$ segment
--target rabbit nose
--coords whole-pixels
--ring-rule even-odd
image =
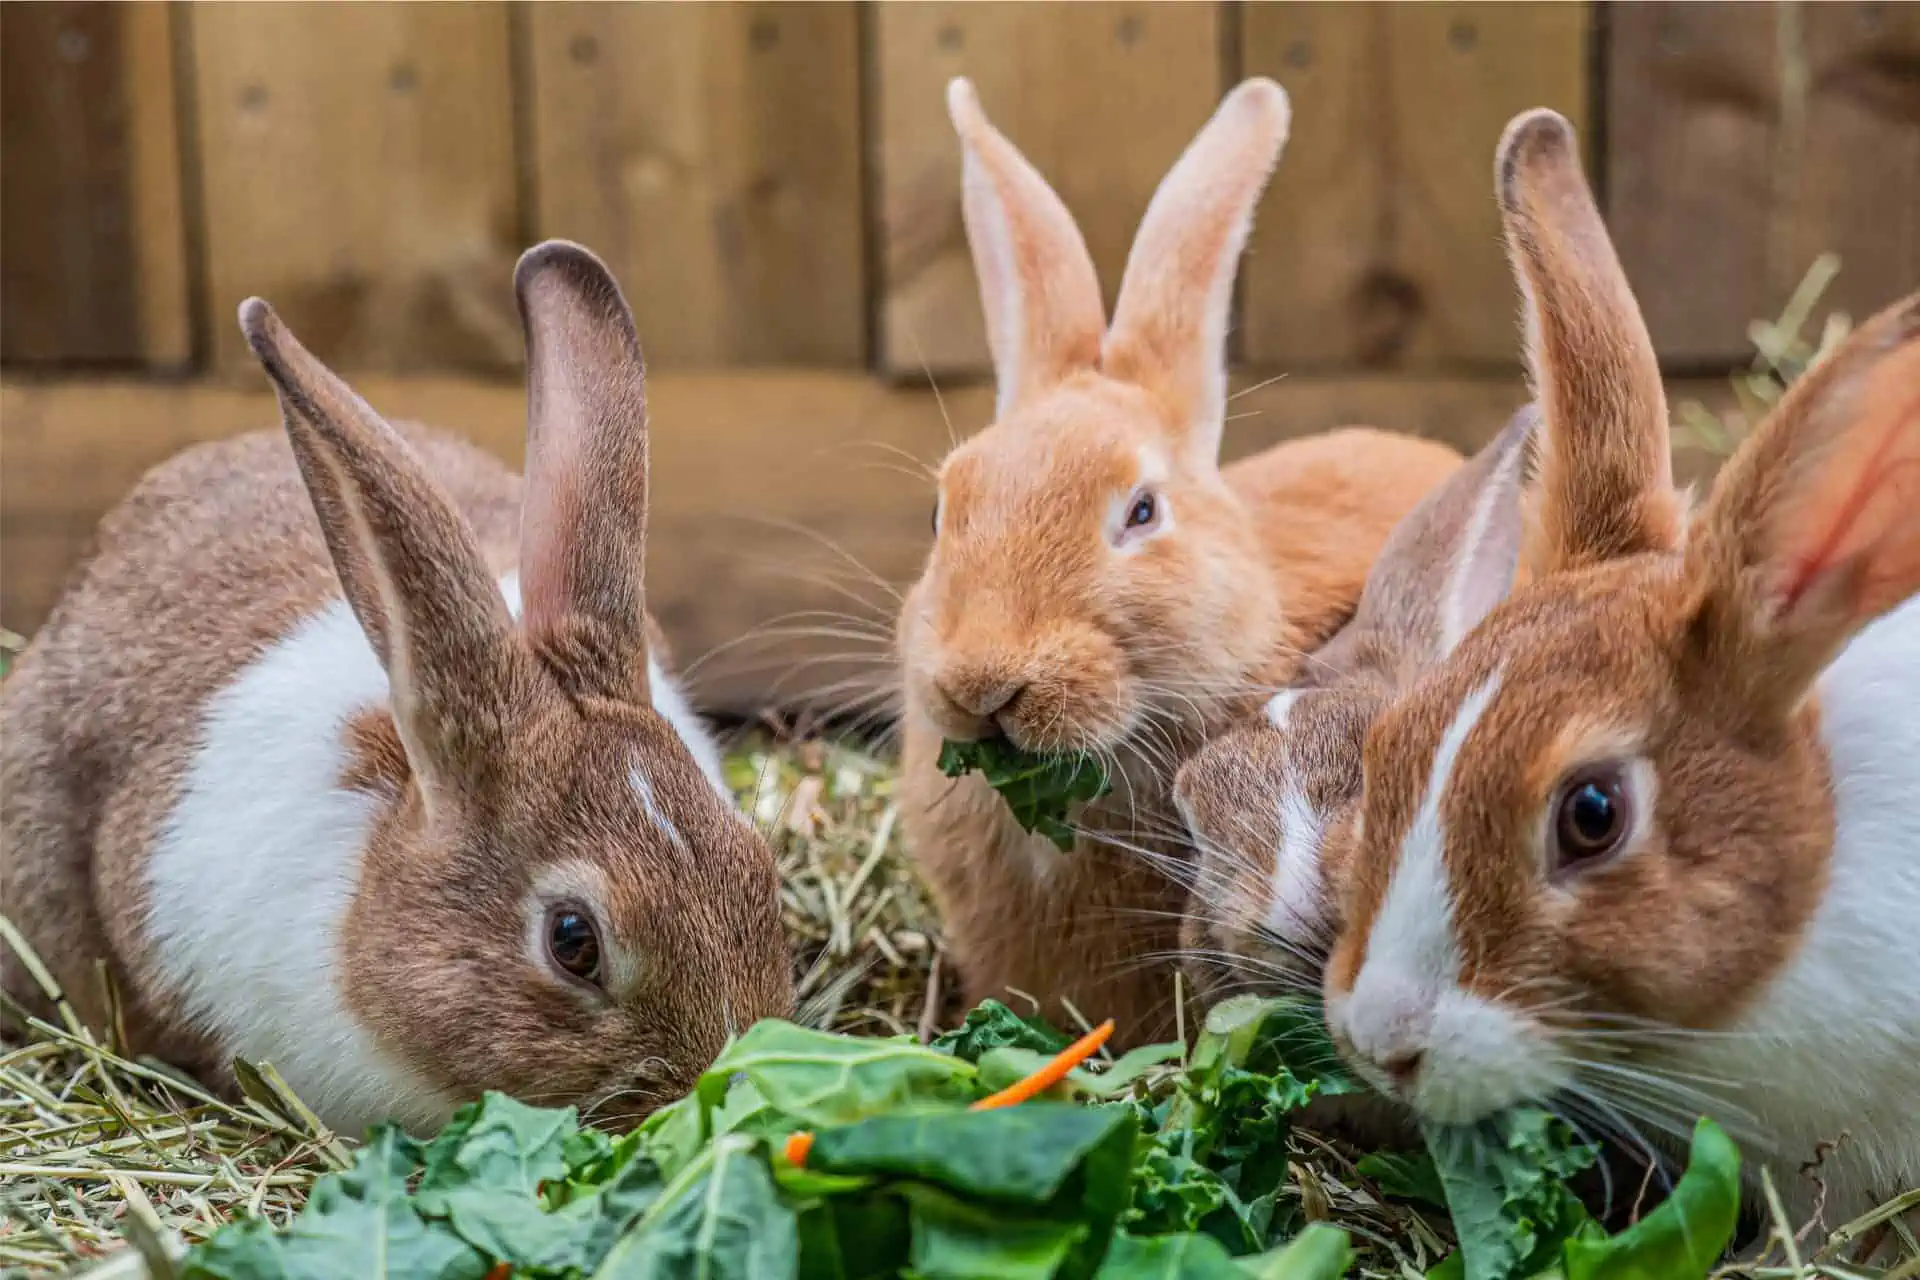
[[[990,683],[964,680],[942,685],[942,692],[955,706],[982,721],[992,737],[1000,732],[1000,726],[995,723],[996,717],[1010,706],[1025,690],[1025,682],[1009,680]]]
[[[1416,1049],[1396,1053],[1378,1060],[1377,1065],[1403,1090],[1411,1086],[1418,1074],[1424,1058],[1424,1051]]]

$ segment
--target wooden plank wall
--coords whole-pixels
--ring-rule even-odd
[[[1353,419],[1476,442],[1519,400],[1513,298],[1490,191],[1491,147],[1513,112],[1544,103],[1572,117],[1670,375],[1710,379],[1748,356],[1750,321],[1775,313],[1820,251],[1843,259],[1831,301],[1858,316],[1920,283],[1920,6],[1862,2],[1573,4],[923,3],[230,5],[0,4],[0,363],[0,624],[23,631],[39,623],[98,516],[149,463],[181,444],[272,421],[271,404],[233,326],[243,296],[265,294],[319,354],[380,391],[380,406],[465,427],[510,457],[518,454],[521,340],[508,277],[519,249],[550,234],[593,244],[625,282],[656,377],[661,612],[684,651],[720,646],[790,610],[841,607],[847,587],[876,592],[829,544],[895,581],[912,575],[923,547],[926,493],[889,467],[888,447],[928,460],[989,416],[987,351],[958,203],[958,151],[943,105],[949,77],[972,76],[992,117],[1060,191],[1081,222],[1111,303],[1137,222],[1162,175],[1231,83],[1250,73],[1275,76],[1293,95],[1294,127],[1242,270],[1233,343],[1247,385],[1284,370],[1290,380],[1237,403],[1232,450]],[[777,645],[750,661],[713,663],[715,696],[740,707],[791,693],[768,677],[798,650]]]

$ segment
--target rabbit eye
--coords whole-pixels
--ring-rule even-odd
[[[601,973],[601,947],[597,932],[590,918],[581,911],[560,906],[549,912],[546,929],[548,951],[554,963],[563,971],[584,982],[598,985]]]
[[[1562,790],[1556,808],[1554,823],[1556,865],[1562,868],[1595,861],[1617,851],[1630,829],[1629,805],[1623,776],[1616,766],[1583,771],[1570,779]]]
[[[941,505],[937,497],[932,508],[930,522],[932,534],[938,536],[940,525]]]
[[[1135,491],[1128,498],[1120,528],[1110,531],[1110,539],[1115,546],[1122,546],[1134,539],[1150,534],[1162,524],[1165,518],[1165,504],[1152,489],[1143,488]]]

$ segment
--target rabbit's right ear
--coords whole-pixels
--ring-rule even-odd
[[[527,250],[515,268],[515,289],[526,333],[528,393],[527,489],[521,524],[522,626],[528,641],[572,690],[644,705],[650,700],[644,590],[644,548],[648,495],[648,439],[643,358],[630,311],[612,274],[589,250],[558,239]]]
[[[948,86],[948,108],[963,151],[963,214],[976,271],[997,383],[996,417],[1004,417],[1020,402],[1053,386],[1073,372],[1098,366],[1106,317],[1096,270],[1077,225],[1060,199],[1031,163],[988,121],[970,81],[957,77]]]
[[[1256,76],[1231,91],[1156,189],[1131,249],[1105,350],[1105,371],[1151,389],[1175,421],[1182,449],[1196,462],[1217,463],[1227,400],[1227,339],[1235,277],[1257,205],[1287,139],[1291,118],[1289,98],[1276,82]]]
[[[486,769],[508,757],[504,735],[512,690],[523,687],[524,659],[506,603],[466,520],[379,415],[298,342],[264,301],[252,297],[239,310],[239,324],[252,350],[276,386],[288,436],[348,602],[389,676],[393,715],[412,769],[423,780],[430,804],[437,791],[479,784]]]
[[[1538,468],[1538,524],[1528,533],[1527,562],[1536,575],[1574,568],[1637,553],[1678,548],[1683,533],[1683,504],[1672,483],[1667,410],[1655,348],[1584,177],[1571,125],[1553,111],[1533,110],[1509,123],[1496,156],[1496,183],[1508,247],[1523,298],[1528,368],[1544,418]]]
[[[1920,317],[1920,294],[1913,294],[1881,312],[1790,386],[1780,402],[1722,469],[1690,535],[1686,562],[1696,590],[1694,632],[1720,677],[1745,683],[1741,705],[1786,712],[1796,706],[1817,675],[1855,633],[1920,592]]]
[[[1517,565],[1523,526],[1521,497],[1528,451],[1539,421],[1538,408],[1530,404],[1516,412],[1498,436],[1418,503],[1392,530],[1368,575],[1350,629],[1373,638],[1373,661],[1392,666],[1396,684],[1440,660],[1510,591]]]

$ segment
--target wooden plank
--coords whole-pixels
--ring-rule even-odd
[[[851,2],[813,4],[629,5],[554,3],[529,6],[526,27],[532,73],[531,127],[538,235],[574,238],[599,251],[622,280],[656,366],[803,364],[857,367],[866,359],[858,14]]]
[[[191,17],[194,83],[203,173],[207,304],[216,366],[228,372],[252,367],[232,317],[239,302],[252,293],[266,296],[323,357],[348,368],[503,368],[522,359],[509,283],[519,247],[507,11],[505,4],[329,4],[195,5]]]
[[[1889,301],[1920,278],[1920,59],[1920,11],[1911,6],[1857,3],[1727,6],[1689,2],[1612,6],[1608,83],[1609,221],[1665,362],[1676,368],[1709,368],[1746,355],[1750,321],[1777,313],[1819,252],[1839,252],[1843,270],[1826,301],[1861,317]]]
[[[1516,364],[1515,303],[1492,196],[1491,157],[1506,121],[1529,106],[1551,106],[1584,126],[1589,19],[1584,5],[1465,3],[1386,5],[1314,3],[1246,6],[1242,47],[1246,73],[1271,75],[1287,88],[1295,104],[1292,136],[1256,223],[1253,251],[1243,267],[1245,353],[1249,360],[1293,369],[1369,367],[1427,369]]]
[[[1782,111],[1783,130],[1793,128],[1792,201],[1781,217],[1769,262],[1772,291],[1764,315],[1775,315],[1814,258],[1827,250],[1839,254],[1842,270],[1824,301],[1862,320],[1920,285],[1920,4],[1850,3],[1796,5],[1790,15],[1799,21],[1778,27],[1790,47],[1788,92],[1806,94],[1804,110]]]
[[[1111,304],[1135,229],[1158,182],[1216,105],[1220,94],[1221,5],[1164,5],[1102,2],[1064,5],[984,5],[941,3],[877,6],[873,13],[879,165],[880,365],[895,376],[918,376],[924,364],[935,373],[982,372],[990,366],[978,296],[961,218],[959,149],[946,113],[944,86],[956,74],[973,78],[989,116],[1052,183],[1080,223]]]
[[[6,157],[6,181],[0,185],[0,357],[11,363],[111,362],[177,366],[191,355],[167,6],[59,3],[0,8],[0,143]]]
[[[650,598],[683,665],[712,653],[697,669],[697,686],[707,706],[740,713],[771,704],[840,703],[891,675],[879,627],[890,627],[893,603],[884,586],[906,583],[919,572],[927,535],[930,488],[906,457],[936,463],[950,437],[939,406],[924,389],[892,389],[853,374],[770,373],[664,374],[650,381],[655,477],[648,581]],[[23,633],[40,624],[100,517],[151,466],[184,447],[278,422],[274,399],[263,386],[161,385],[131,381],[29,382],[0,380],[0,624]],[[1373,422],[1475,448],[1496,429],[1525,394],[1516,378],[1289,378],[1237,399],[1226,452],[1235,457],[1287,438],[1351,422]],[[496,380],[356,378],[368,401],[390,417],[450,424],[512,462],[521,456],[525,406],[521,388]],[[976,386],[947,392],[945,410],[959,433],[974,430],[992,415],[989,391]],[[869,639],[795,634],[790,616],[810,610],[848,616],[811,622],[830,629],[867,631]],[[1724,381],[1671,387],[1675,401],[1699,395],[1719,407],[1730,398]],[[1697,457],[1678,466],[1685,479],[1707,470]]]
[[[1609,15],[1607,200],[1610,228],[1664,361],[1671,365],[1727,364],[1750,350],[1745,327],[1765,312],[1769,288],[1767,263],[1777,96],[1773,5],[1734,10],[1711,4],[1649,3],[1613,7]]]
[[[183,367],[193,359],[190,277],[184,205],[180,113],[175,72],[175,6],[155,3],[115,5],[125,28],[123,70],[129,141],[129,190],[141,360],[149,366]]]

